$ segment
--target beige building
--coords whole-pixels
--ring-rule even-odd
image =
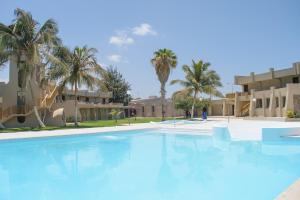
[[[113,93],[107,92],[81,90],[80,90],[77,94],[78,108],[78,121],[97,120],[104,120],[111,119],[110,113],[112,109],[118,109],[124,111],[120,117],[122,118],[126,115],[125,111],[126,107],[123,106],[123,104],[111,103],[109,101]],[[55,108],[63,107],[67,121],[74,121],[75,115],[75,111],[74,107],[75,101],[75,96],[73,90],[64,90],[62,94],[56,97],[56,102],[54,105]]]
[[[211,101],[211,105],[208,109],[208,114],[214,116],[256,117],[286,117],[287,111],[292,111],[300,113],[300,63],[294,63],[292,67],[286,69],[276,70],[272,68],[266,73],[258,74],[252,73],[248,76],[235,76],[235,84],[241,86],[243,92],[237,92],[226,95],[226,98]],[[74,103],[75,105],[75,96],[73,92],[69,90],[63,91],[62,95],[58,95],[58,87],[50,83],[44,87],[39,86],[40,81],[39,72],[35,72],[36,76],[28,82],[26,87],[21,89],[19,85],[22,80],[19,79],[17,66],[14,60],[11,60],[9,68],[9,79],[8,83],[0,82],[0,126],[9,127],[35,127],[39,125],[39,121],[43,121],[45,125],[64,125],[66,121],[73,121],[75,114]],[[128,107],[118,104],[109,103],[112,94],[98,91],[88,91],[82,90],[78,92],[78,115],[79,121],[110,119],[110,113],[112,109],[119,109],[124,111],[122,117],[135,114],[139,117],[161,117],[161,100],[157,97],[150,97],[146,99],[138,99],[131,101]],[[165,103],[165,117],[177,117],[186,115],[183,111],[175,109],[171,100],[167,99]],[[198,112],[198,116],[202,115]]]
[[[41,121],[46,125],[50,125],[61,126],[65,124],[66,120],[70,121],[74,120],[75,113],[74,104],[75,98],[73,93],[68,90],[63,91],[62,97],[58,97],[58,87],[54,84],[49,83],[47,86],[41,87],[40,84],[40,79],[39,72],[34,72],[35,77],[28,82],[25,88],[20,88],[21,82],[18,69],[15,61],[11,59],[9,67],[9,79],[8,83],[0,82],[0,127],[35,127],[39,125],[39,121]],[[126,109],[120,104],[112,104],[108,102],[112,94],[108,93],[100,92],[78,91],[78,117],[80,121],[87,120],[109,119],[110,117],[109,113],[113,108],[118,109]]]
[[[39,125],[38,120],[36,117],[35,112],[42,114],[43,111],[43,119],[47,124],[52,125],[63,125],[64,123],[61,117],[53,117],[53,111],[51,108],[54,101],[57,90],[54,85],[50,85],[46,88],[41,88],[39,84],[40,77],[38,76],[39,72],[35,72],[36,76],[27,83],[25,88],[21,89],[20,86],[22,81],[19,77],[19,73],[20,73],[14,60],[11,60],[9,68],[9,78],[8,83],[2,82],[0,84],[0,122],[2,126],[9,127],[21,127],[23,126],[34,127]]]
[[[292,111],[300,114],[300,62],[298,62],[293,64],[293,66],[289,68],[278,70],[274,70],[272,67],[267,73],[256,74],[252,71],[249,76],[235,76],[234,79],[235,84],[240,86],[242,91],[233,93],[226,94],[224,99],[212,100],[209,108],[208,109],[208,115],[213,116],[224,116],[247,117],[286,117],[288,111]],[[161,117],[161,105],[160,98],[155,97],[151,97],[147,99],[141,99],[132,101],[130,105],[135,108],[137,116],[146,117]],[[176,116],[184,116],[183,111],[179,111],[175,109],[170,99],[168,99],[166,103],[167,106],[166,111],[166,117]]]
[[[237,117],[286,117],[287,110],[288,111],[300,112],[300,63],[296,62],[291,68],[276,70],[272,68],[266,73],[256,74],[253,72],[248,76],[235,76],[234,80],[236,85],[240,85],[242,88],[242,92],[236,92],[231,94],[227,94],[226,98],[212,103],[211,114],[214,115],[219,115],[222,108],[222,115],[233,115]]]
[[[135,113],[137,117],[161,117],[162,113],[161,98],[155,96],[151,96],[145,99],[136,99],[131,101],[129,105],[132,109],[132,111],[130,111]],[[184,112],[180,110],[176,110],[171,100],[172,99],[166,99],[165,102],[165,109],[164,107],[166,117],[178,117],[183,116],[186,114]]]

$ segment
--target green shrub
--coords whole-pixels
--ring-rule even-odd
[[[287,117],[290,118],[295,118],[296,116],[296,112],[292,111],[293,110],[288,110],[286,113]]]

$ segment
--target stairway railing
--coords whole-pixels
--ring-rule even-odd
[[[42,101],[40,106],[43,107],[45,107],[50,108],[52,105],[53,104],[58,92],[58,88],[59,87],[55,86],[50,93],[51,94],[46,94],[43,100]]]
[[[250,104],[250,102],[246,103],[246,104],[242,106],[241,111],[241,116],[245,116],[249,114]]]

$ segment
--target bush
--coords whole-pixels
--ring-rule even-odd
[[[286,113],[287,117],[290,118],[296,118],[297,115],[296,112],[292,111],[293,110],[288,110]]]

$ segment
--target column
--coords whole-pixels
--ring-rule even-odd
[[[234,107],[234,116],[236,117],[240,117],[241,115],[240,104],[238,96],[239,93],[237,92],[235,92]]]
[[[282,117],[282,96],[280,91],[279,94],[279,116]]]
[[[227,107],[226,100],[223,100],[223,108],[222,112],[223,116],[226,116],[227,112]]]
[[[292,89],[293,85],[294,84],[287,84],[286,101],[285,108],[285,112],[289,111],[287,110],[292,110],[293,112],[294,108],[293,95]],[[286,115],[286,114],[287,113],[283,114]]]
[[[265,106],[265,102],[266,98],[265,100],[265,94],[263,94],[262,101],[263,115],[265,117],[266,117]]]
[[[212,110],[212,106],[213,106],[211,102],[210,105],[208,107],[208,115],[212,116],[213,115]]]
[[[255,90],[253,89],[251,89],[250,101],[250,105],[249,112],[250,117],[254,117],[255,111],[255,102],[253,101],[255,97]]]
[[[275,98],[275,87],[271,87],[270,90],[271,90],[270,97],[269,113],[270,117],[274,117],[275,115],[275,105],[276,107],[275,103],[276,105]]]

